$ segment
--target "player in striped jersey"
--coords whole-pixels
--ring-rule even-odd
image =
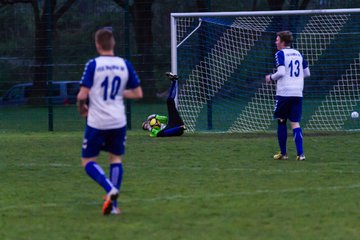
[[[278,126],[277,133],[280,152],[274,155],[274,159],[279,160],[284,160],[288,159],[286,144],[287,140],[287,119],[289,119],[292,129],[297,152],[297,160],[301,161],[305,160],[305,157],[303,149],[303,141],[302,130],[300,126],[302,111],[302,103],[304,83],[304,78],[311,76],[308,64],[299,51],[295,49],[291,48],[292,38],[292,33],[288,31],[277,32],[277,35],[275,43],[278,51],[276,52],[275,56],[277,71],[273,74],[266,75],[265,79],[267,83],[272,81],[276,82],[276,100],[274,114],[274,118],[278,120]]]

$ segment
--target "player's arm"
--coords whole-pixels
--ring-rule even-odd
[[[277,70],[274,74],[270,74],[266,75],[265,79],[267,83],[268,82],[276,81],[278,80],[284,76],[285,76],[286,73],[285,69],[284,52],[282,51],[278,51],[275,55],[276,64],[277,68]]]
[[[157,135],[161,130],[162,129],[158,129],[152,128],[150,131],[150,137],[157,137]]]
[[[141,86],[139,86],[133,89],[128,89],[124,90],[123,94],[124,98],[131,99],[141,99],[143,96],[143,92]]]
[[[86,117],[88,113],[88,108],[87,101],[90,90],[89,88],[82,86],[81,85],[80,90],[77,96],[77,104],[78,110],[81,116]]]
[[[304,69],[304,78],[310,77],[311,73],[310,75],[310,70],[308,67]]]
[[[94,74],[96,66],[96,61],[94,60],[90,60],[86,64],[82,78],[80,82],[80,90],[77,96],[77,102],[78,110],[81,115],[81,116],[86,117],[88,113],[88,106],[87,101],[91,86],[92,88],[93,82]]]
[[[157,115],[156,114],[156,118],[160,123],[167,124],[168,122],[168,117],[167,116]]]
[[[276,81],[283,77],[283,75],[284,77],[286,73],[285,68],[285,66],[281,65],[283,66],[279,66],[278,65],[277,70],[274,74],[270,74],[266,76],[266,81],[268,82],[272,81]]]
[[[123,93],[123,95],[125,98],[132,99],[139,99],[143,97],[143,93],[142,89],[140,85],[140,81],[132,65],[129,61],[125,60],[125,63],[127,67],[129,75],[129,78],[127,83],[126,88]]]
[[[309,69],[307,61],[303,58],[303,63],[302,61],[303,68],[303,72],[304,78],[309,77],[310,77],[310,69]]]

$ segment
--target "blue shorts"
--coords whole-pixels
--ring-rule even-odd
[[[98,156],[101,150],[106,151],[115,155],[122,155],[125,153],[126,137],[126,126],[122,128],[105,130],[99,130],[91,127],[87,125],[85,131],[82,147],[82,158],[90,158]]]
[[[279,119],[288,119],[292,122],[299,122],[301,121],[302,111],[302,97],[288,97],[276,96],[276,100],[274,112],[274,118]]]

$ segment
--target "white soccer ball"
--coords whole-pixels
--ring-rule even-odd
[[[359,113],[357,111],[353,111],[351,114],[351,117],[354,119],[359,118]]]

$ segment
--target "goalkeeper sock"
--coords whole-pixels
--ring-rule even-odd
[[[85,169],[86,173],[95,181],[108,193],[113,187],[112,183],[107,179],[103,170],[96,162],[91,162],[93,161],[86,163]]]
[[[285,155],[287,152],[286,146],[287,138],[287,127],[286,122],[284,123],[279,123],[278,126],[277,133],[278,137],[278,141],[280,149],[282,155]]]
[[[123,170],[122,163],[113,163],[111,164],[110,165],[110,179],[115,188],[116,188],[120,191],[122,180]],[[117,201],[113,201],[113,207],[117,207]]]
[[[299,156],[303,154],[303,144],[302,129],[300,128],[297,128],[293,129],[293,131],[294,140],[296,147],[297,151],[297,155]]]

